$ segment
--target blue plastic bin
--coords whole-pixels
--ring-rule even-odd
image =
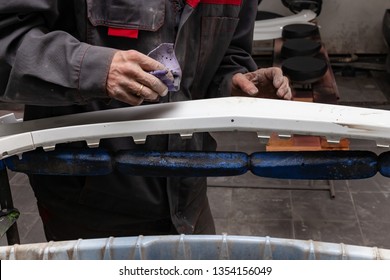
[[[129,237],[67,241],[8,246],[0,247],[0,260],[66,260],[70,259],[83,260],[99,260],[104,259],[127,260],[136,260],[140,259],[147,260],[179,259],[194,260],[223,260],[227,259],[240,260],[316,260],[353,260],[361,259],[365,260],[390,259],[390,250],[358,246],[309,241],[263,237],[216,235],[176,235],[172,236],[149,236]]]

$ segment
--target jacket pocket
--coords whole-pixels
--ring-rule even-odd
[[[87,0],[87,15],[89,20],[93,26],[103,26],[119,28],[144,30],[149,31],[156,31],[163,25],[165,16],[165,1],[163,0],[106,0],[107,1],[101,0],[100,1],[94,0]]]

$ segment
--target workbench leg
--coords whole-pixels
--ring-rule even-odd
[[[11,190],[10,187],[9,180],[6,168],[1,168],[2,162],[0,164],[0,203],[1,209],[14,209]],[[20,244],[19,231],[18,233],[17,223],[15,222],[8,230],[6,234],[7,237],[8,245]]]

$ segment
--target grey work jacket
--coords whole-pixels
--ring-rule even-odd
[[[253,0],[56,0],[14,0],[0,2],[0,97],[2,101],[26,104],[25,120],[59,115],[129,106],[106,98],[106,81],[109,68],[115,50],[134,49],[146,54],[162,43],[175,43],[175,52],[183,73],[180,91],[171,93],[160,102],[170,102],[226,96],[230,95],[230,80],[233,74],[255,70],[256,66],[250,55],[254,22],[258,2]],[[76,220],[81,207],[87,206],[110,213],[124,214],[124,220],[139,219],[146,221],[169,216],[179,233],[193,233],[200,211],[207,203],[205,178],[149,178],[131,177],[115,174],[88,178],[75,178],[79,185],[72,181],[73,188],[64,183],[68,178],[37,176],[35,181],[39,188],[33,186],[38,200],[46,203],[46,207],[56,209],[71,219]],[[130,149],[169,150],[215,150],[215,144],[209,134],[197,134],[190,140],[183,140],[177,135],[148,137],[145,145],[138,146],[130,139],[107,139],[101,141],[101,145],[111,150]],[[138,38],[107,35],[110,28],[138,31]],[[88,213],[90,221],[99,220],[93,213]],[[113,228],[122,226],[111,221]],[[73,202],[73,210],[66,206]],[[128,212],[133,214],[129,219]],[[145,209],[140,213],[139,208]]]

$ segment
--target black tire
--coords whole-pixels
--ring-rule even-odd
[[[298,13],[304,9],[308,9],[313,11],[318,15],[316,16],[320,15],[322,8],[322,0],[282,0],[283,5],[287,7],[291,11],[294,13]]]

